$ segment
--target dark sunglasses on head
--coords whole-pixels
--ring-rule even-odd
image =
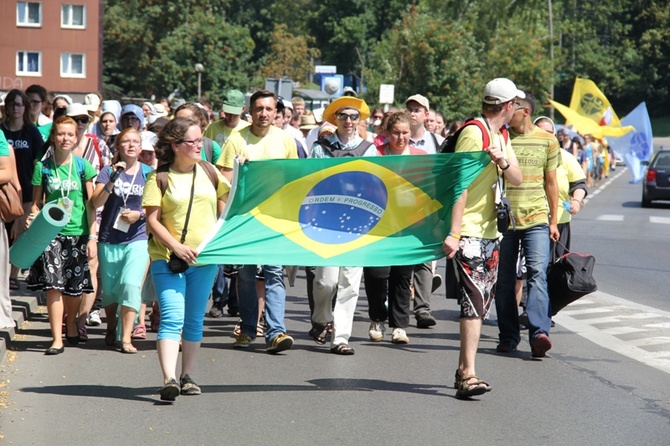
[[[80,124],[88,124],[90,120],[90,118],[86,116],[78,116],[72,118],[74,121]]]

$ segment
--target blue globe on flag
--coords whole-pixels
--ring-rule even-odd
[[[630,141],[630,153],[634,156],[641,160],[648,160],[651,153],[651,142],[646,134],[640,132],[636,132],[632,137]]]
[[[299,213],[299,223],[304,235],[317,242],[329,244],[338,244],[351,242],[368,233],[376,226],[386,209],[388,201],[388,192],[386,186],[382,180],[376,176],[366,172],[356,171],[335,174],[321,181],[314,186],[303,200]]]

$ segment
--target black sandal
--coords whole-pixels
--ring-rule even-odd
[[[327,342],[328,328],[328,324],[324,325],[313,323],[312,329],[310,329],[309,334],[318,345],[323,345]]]
[[[347,344],[340,344],[333,347],[330,350],[331,354],[332,353],[340,355],[354,355],[354,352],[355,353],[353,348]]]

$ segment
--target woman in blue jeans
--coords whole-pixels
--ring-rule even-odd
[[[217,271],[217,265],[203,265],[197,263],[197,248],[215,224],[231,186],[213,166],[201,162],[202,138],[201,129],[196,121],[184,118],[176,118],[167,124],[160,133],[156,145],[157,158],[169,167],[160,167],[148,176],[143,195],[143,206],[146,211],[147,227],[153,236],[149,242],[150,267],[161,313],[161,321],[158,333],[157,350],[164,381],[160,394],[161,400],[172,401],[179,395],[199,395],[202,391],[190,376],[193,370],[203,334],[203,320],[209,296]],[[189,268],[180,272],[174,272],[167,263],[171,259],[185,261]],[[182,368],[179,382],[175,379],[180,340],[182,340]]]

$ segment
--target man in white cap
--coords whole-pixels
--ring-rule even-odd
[[[224,118],[220,120],[211,123],[204,132],[204,136],[208,137],[214,140],[223,148],[230,135],[235,131],[240,130],[249,126],[247,121],[240,119],[240,116],[244,110],[245,102],[244,94],[238,90],[231,89],[227,91],[222,106],[222,111],[224,114]]]
[[[466,125],[457,137],[455,152],[479,152],[483,150],[489,154],[491,161],[484,170],[463,193],[452,210],[450,231],[443,244],[443,249],[455,274],[455,281],[446,280],[448,284],[455,282],[461,303],[460,326],[460,348],[459,363],[455,376],[456,397],[467,398],[485,393],[492,389],[489,384],[479,379],[475,372],[475,358],[481,333],[482,322],[488,315],[493,303],[498,270],[499,234],[497,229],[496,190],[499,175],[503,176],[508,184],[518,186],[522,181],[521,171],[504,126],[509,123],[518,107],[516,99],[526,97],[509,79],[497,78],[488,83],[484,90],[481,117],[476,118],[478,124]]]
[[[408,97],[405,103],[407,111],[411,114],[410,137],[409,146],[419,148],[425,151],[429,154],[437,153],[437,149],[444,140],[442,136],[429,132],[425,126],[425,122],[428,116],[430,108],[429,102],[427,98],[420,94],[416,94]]]
[[[413,312],[419,328],[428,328],[436,325],[436,319],[431,315],[430,299],[433,289],[438,287],[441,282],[441,277],[434,274],[435,262],[427,262],[415,266],[413,277],[414,293]],[[435,134],[428,130],[425,125],[430,113],[430,108],[428,99],[422,95],[416,94],[409,97],[405,102],[407,110],[411,116],[409,147],[419,148],[430,154],[437,153],[437,150],[444,140],[442,136]],[[377,334],[372,332],[371,337]],[[432,286],[435,280],[436,286]]]

